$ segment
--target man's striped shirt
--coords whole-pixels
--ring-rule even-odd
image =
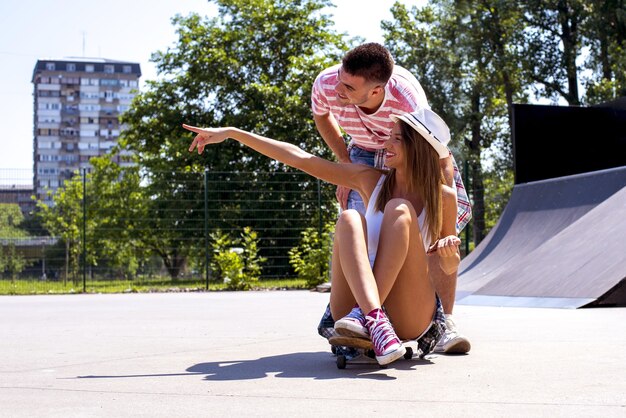
[[[391,135],[394,123],[390,116],[414,111],[420,108],[430,108],[424,91],[417,79],[405,69],[396,65],[389,81],[385,87],[385,98],[378,110],[372,114],[366,114],[358,106],[342,104],[337,98],[336,87],[339,82],[338,73],[341,63],[321,72],[314,82],[312,92],[312,110],[314,114],[321,115],[332,114],[340,126],[350,137],[350,146],[354,146],[375,152],[376,168],[383,168],[384,143]],[[451,154],[454,170],[454,178],[457,194],[457,234],[461,231],[471,219],[471,205],[455,160]]]
[[[385,87],[385,99],[377,111],[372,114],[366,114],[356,105],[343,105],[338,101],[335,89],[338,83],[338,71],[341,66],[340,64],[325,70],[317,77],[313,86],[312,97],[312,111],[317,115],[332,113],[343,130],[350,136],[352,143],[364,149],[371,150],[384,148],[384,141],[389,138],[394,124],[390,116],[394,114],[399,115],[423,107],[429,108],[425,93],[416,78],[403,68],[396,65],[391,78]]]

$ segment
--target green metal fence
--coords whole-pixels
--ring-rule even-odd
[[[289,250],[300,244],[302,232],[309,228],[322,232],[325,224],[336,220],[338,208],[335,198],[335,187],[298,171],[246,172],[177,171],[145,172],[136,166],[114,171],[111,177],[98,177],[83,170],[64,183],[64,196],[55,195],[52,205],[42,207],[34,198],[33,175],[30,170],[0,170],[0,294],[17,293],[87,292],[191,288],[209,289],[222,282],[222,277],[211,268],[214,257],[213,246],[218,232],[229,236],[235,246],[246,226],[257,234],[259,255],[263,258],[261,280],[288,280],[296,276],[289,262]],[[472,223],[462,233],[462,257],[470,251]],[[463,169],[466,187],[470,188],[467,165]]]
[[[247,226],[258,235],[259,254],[263,259],[261,279],[289,279],[295,276],[288,257],[289,250],[299,244],[302,231],[308,228],[317,228],[321,231],[325,223],[336,219],[337,211],[334,195],[334,187],[299,172],[163,172],[147,174],[137,170],[135,183],[112,189],[108,183],[95,180],[83,170],[72,186],[66,186],[66,197],[74,192],[76,197],[54,205],[46,217],[42,210],[13,198],[10,175],[0,176],[3,181],[0,210],[7,215],[0,218],[0,293],[98,292],[118,281],[130,289],[141,285],[158,284],[167,286],[205,288],[222,280],[211,269],[212,243],[218,231],[236,241]],[[123,171],[113,181],[121,184],[127,173]],[[24,187],[20,187],[21,201],[29,193]],[[23,209],[21,213],[14,212],[19,205]]]

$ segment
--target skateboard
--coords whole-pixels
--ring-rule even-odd
[[[329,342],[333,348],[333,353],[337,355],[336,365],[340,369],[345,369],[347,365],[376,365],[384,369],[388,365],[381,365],[377,362],[371,340],[362,338],[341,336],[334,336],[329,338]],[[402,343],[406,350],[404,358],[408,360],[412,358],[418,352],[416,340],[402,341]],[[351,356],[340,353],[336,350],[338,346],[351,348],[355,348],[358,354]]]

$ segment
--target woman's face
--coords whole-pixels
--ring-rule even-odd
[[[400,123],[396,122],[393,127],[392,134],[385,144],[386,153],[385,154],[385,165],[390,168],[402,168],[405,164],[405,144],[402,136]]]

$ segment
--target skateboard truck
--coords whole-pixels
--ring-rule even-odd
[[[332,347],[332,351],[337,357],[336,362],[338,369],[345,369],[347,365],[377,365],[381,368],[386,368],[388,365],[380,365],[376,359],[371,340],[362,338],[339,336],[333,336],[328,340]],[[417,343],[415,340],[402,341],[402,343],[406,350],[404,357],[407,360],[411,359],[414,355],[418,354]],[[346,347],[356,349],[357,354],[353,356],[347,355],[337,350],[337,347]]]

